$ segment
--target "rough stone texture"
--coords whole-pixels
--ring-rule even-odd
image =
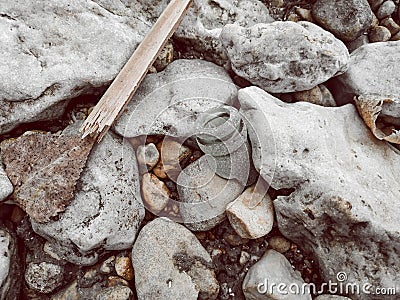
[[[176,223],[166,218],[158,218],[144,226],[140,232],[132,250],[132,261],[135,272],[135,283],[138,299],[214,299],[218,296],[219,286],[214,273],[211,267],[211,259],[209,255],[194,235],[183,226]]]
[[[302,91],[297,92],[293,94],[294,99],[296,102],[301,101],[303,101],[327,107],[336,106],[336,104],[330,92],[325,86],[321,85],[315,87],[310,90]]]
[[[128,300],[132,299],[133,293],[129,287],[125,286],[113,286],[115,287],[110,287],[105,289],[97,295],[96,300]]]
[[[82,140],[78,131],[67,128],[68,133],[63,135],[47,133],[27,132],[23,135],[15,139],[7,140],[0,145],[2,154],[2,160],[6,168],[6,172],[15,188],[12,198],[31,218],[37,222],[47,222],[68,206],[72,199],[76,184],[85,165],[88,156],[92,147],[93,139],[88,139]],[[77,127],[74,124],[70,127]]]
[[[247,300],[265,300],[269,299],[284,300],[310,300],[312,299],[310,294],[293,294],[289,288],[290,284],[297,284],[300,288],[304,282],[302,278],[294,271],[289,261],[282,254],[269,248],[258,262],[251,267],[245,277],[243,283],[243,291]],[[286,287],[282,289],[288,294],[280,293],[277,289],[277,285],[285,283]],[[271,285],[275,283],[275,287]]]
[[[392,1],[391,0],[387,0],[380,6],[376,13],[376,17],[377,15],[378,19],[382,19],[386,17],[389,17],[395,11],[396,7],[395,3]]]
[[[162,72],[155,74],[148,74],[143,81],[135,95],[126,108],[125,112],[118,120],[115,125],[115,131],[119,134],[126,137],[133,137],[141,135],[158,134],[183,137],[189,136],[196,132],[196,122],[198,114],[205,111],[223,104],[232,104],[237,94],[237,89],[224,69],[212,63],[200,60],[177,60],[172,63]]]
[[[220,37],[224,46],[227,50],[234,71],[240,76],[268,91],[276,93],[308,90],[332,77],[342,73],[346,70],[349,58],[348,50],[344,44],[330,33],[324,30],[315,24],[303,21],[297,23],[291,22],[282,22],[278,21],[271,24],[258,24],[248,29],[235,25],[225,25]]]
[[[359,48],[351,54],[349,69],[342,75],[337,78],[340,84],[337,88],[345,93],[341,97],[342,101],[351,101],[355,95],[364,95],[373,94],[381,96],[394,96],[396,101],[400,101],[400,83],[399,79],[400,69],[400,41],[392,41],[388,42],[376,43],[366,45]]]
[[[148,143],[150,144],[143,145],[139,145],[136,152],[139,170],[143,172],[145,171],[149,171],[158,163],[160,156],[159,152],[155,145],[152,143]]]
[[[144,210],[140,195],[138,173],[134,151],[127,141],[123,141],[112,133],[108,133],[99,144],[95,144],[86,166],[78,183],[78,188],[71,203],[66,209],[64,213],[60,214],[58,219],[42,224],[31,221],[34,231],[48,239],[52,244],[54,249],[62,257],[74,263],[87,265],[97,262],[97,253],[106,250],[118,250],[128,248],[132,246],[138,227],[144,216]]]
[[[274,219],[274,213],[272,201],[267,193],[261,193],[256,190],[254,185],[244,191],[239,197],[227,205],[226,212],[231,225],[235,230],[237,234],[243,238],[257,239],[258,238],[267,235],[272,230]]]
[[[21,274],[20,267],[21,269],[20,263],[18,258],[17,247],[17,238],[14,232],[2,223],[0,223],[0,300],[18,300],[20,291],[20,280]]]
[[[122,255],[120,255],[116,257],[115,264],[115,268],[117,275],[125,279],[126,280],[132,280],[134,276],[134,270],[133,270],[130,257]]]
[[[312,9],[313,17],[322,27],[336,35],[340,39],[344,41],[352,41],[368,30],[373,20],[373,13],[367,0],[337,0],[333,1],[329,0],[317,0],[313,5]]]
[[[0,46],[2,56],[0,72],[0,133],[8,131],[20,123],[53,118],[62,114],[66,99],[70,99],[84,93],[88,93],[110,82],[119,71],[152,25],[144,15],[148,8],[137,1],[134,5],[124,2],[108,0],[66,2],[59,0],[51,1],[50,3],[31,0],[19,1],[3,1],[1,8],[0,29],[3,41]]]
[[[242,192],[244,187],[240,182],[235,179],[227,180],[215,174],[216,165],[214,159],[209,155],[204,155],[184,169],[180,174],[177,180],[177,186],[180,202],[180,210],[183,221],[188,228],[195,231],[203,231],[211,229],[224,220],[226,216],[225,211],[227,204],[237,198]]]
[[[14,189],[12,184],[5,171],[3,167],[1,156],[0,157],[0,202],[7,198],[8,196],[12,194]]]
[[[46,262],[40,263],[30,263],[25,271],[25,280],[27,284],[30,288],[38,291],[42,293],[49,293],[53,291],[62,284],[63,276],[64,271],[62,267],[58,265]]]
[[[305,103],[286,104],[254,86],[239,91],[241,110],[255,129],[250,138],[253,144],[253,158],[255,166],[274,189],[295,188],[289,196],[279,196],[274,202],[279,228],[283,235],[313,254],[318,262],[324,280],[336,281],[336,274],[341,271],[348,274],[347,282],[358,283],[368,282],[374,286],[391,288],[399,285],[400,266],[396,262],[400,254],[399,214],[400,210],[400,185],[398,179],[400,175],[400,152],[386,143],[380,141],[373,136],[358,115],[354,106],[350,105],[334,108],[327,108]],[[370,295],[362,295],[363,299],[375,299]],[[351,295],[352,299],[361,299],[359,295]]]
[[[395,22],[391,17],[387,17],[389,18],[386,18],[381,21],[381,25],[386,27],[390,32],[393,35],[400,31],[400,25]]]
[[[224,25],[229,24],[237,24],[245,27],[260,23],[270,23],[274,21],[270,15],[267,8],[261,1],[253,0],[239,0],[233,1],[215,0],[211,1],[207,0],[194,0],[192,5],[184,19],[174,35],[174,39],[179,42],[181,47],[186,53],[186,55],[193,55],[196,57],[202,57],[207,60],[211,61],[229,68],[229,61],[227,57],[226,52],[219,39],[220,34]]]
[[[391,35],[390,30],[383,26],[377,26],[373,28],[372,28],[369,33],[368,35],[369,39],[369,41],[373,43],[378,42],[384,42],[388,41],[391,37]]]

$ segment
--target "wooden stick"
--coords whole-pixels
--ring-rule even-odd
[[[169,4],[150,31],[145,37],[123,68],[112,83],[88,117],[80,129],[83,134],[82,139],[89,135],[96,135],[99,142],[114,122],[120,115],[125,107],[129,102],[136,91],[147,72],[165,45],[168,40],[179,25],[193,0],[172,0]]]

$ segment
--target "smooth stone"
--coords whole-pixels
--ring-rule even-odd
[[[137,165],[134,151],[130,144],[109,131],[104,137],[100,144],[95,144],[89,157],[86,166],[81,175],[75,195],[71,203],[61,215],[56,220],[41,224],[31,220],[33,231],[46,238],[53,245],[53,250],[63,258],[74,263],[82,265],[89,265],[97,262],[99,252],[106,250],[119,250],[131,248],[139,226],[144,217],[144,208],[141,200]]]
[[[317,0],[312,7],[313,18],[325,29],[331,32],[340,39],[347,42],[352,41],[368,30],[373,20],[373,14],[367,0],[337,0],[333,1],[327,0]]]
[[[327,31],[312,23],[304,21],[296,23],[288,21],[284,22],[279,21],[269,24],[258,24],[250,28],[246,28],[235,25],[225,25],[220,37],[227,51],[235,73],[267,91],[275,93],[281,93],[308,90],[336,75],[340,74],[347,70],[347,66],[349,59],[348,51],[344,44]]]
[[[255,86],[238,91],[241,110],[256,130],[249,136],[253,146],[253,158],[255,166],[265,180],[275,189],[295,188],[288,196],[278,196],[274,203],[279,230],[287,238],[299,245],[319,263],[319,268],[325,282],[337,282],[336,274],[344,271],[348,276],[347,282],[361,284],[367,282],[374,286],[389,288],[397,286],[400,281],[400,265],[392,263],[400,256],[400,222],[398,216],[400,204],[397,200],[400,196],[400,152],[386,143],[375,138],[364,124],[353,105],[347,105],[335,108],[328,108],[301,102],[288,105]],[[373,295],[352,295],[352,299],[374,300]],[[252,143],[256,137],[258,142]]]
[[[228,218],[231,225],[238,235],[243,238],[256,239],[265,236],[272,230],[274,219],[274,213],[272,200],[266,192],[258,192],[254,185],[245,190],[239,197],[227,205],[226,212]]]
[[[181,171],[180,163],[191,155],[191,150],[180,142],[166,136],[162,141],[157,144],[158,149],[161,154],[161,158],[157,165],[154,167],[153,172],[156,176],[160,178],[165,179],[169,178],[175,181]]]
[[[14,188],[3,167],[3,165],[4,164],[0,163],[0,197],[0,202],[4,201],[7,197],[13,193],[14,189]],[[1,158],[0,156],[0,161],[1,162]]]
[[[168,188],[164,182],[158,179],[156,175],[149,173],[145,173],[142,178],[142,187],[143,201],[146,208],[154,214],[157,214],[165,208],[169,201],[171,194]]]
[[[23,2],[17,1],[2,2],[2,17],[0,21],[2,40],[0,48],[3,58],[0,73],[0,134],[9,131],[19,124],[42,120],[50,120],[60,117],[68,104],[68,100],[83,94],[99,92],[98,88],[105,87],[115,77],[153,24],[144,14],[145,9],[140,2],[129,5],[110,0],[65,3],[64,1],[56,0],[49,3],[28,0]]]
[[[130,138],[142,135],[149,135],[158,134],[184,138],[192,136],[197,130],[197,118],[200,113],[224,104],[233,105],[238,90],[224,69],[210,62],[199,60],[190,60],[180,59],[173,62],[162,72],[155,74],[148,74],[127,106],[125,113],[115,122],[114,129],[119,135]]]
[[[62,266],[47,262],[43,262],[39,263],[29,263],[25,271],[25,280],[28,286],[32,289],[42,293],[46,294],[50,293],[60,286],[63,282],[64,270]]]
[[[376,26],[370,30],[368,37],[369,37],[369,41],[373,43],[376,42],[385,42],[389,40],[390,40],[391,36],[390,30],[383,26]]]
[[[144,170],[149,171],[153,169],[154,167],[158,162],[160,158],[160,156],[159,152],[157,148],[154,143],[148,143],[150,144],[143,145],[139,145],[136,152],[139,170],[144,171]]]
[[[399,82],[400,66],[397,62],[400,61],[400,41],[387,41],[389,42],[374,43],[363,46],[358,49],[351,54],[349,69],[343,74],[335,79],[337,89],[341,91],[341,96],[334,99],[340,99],[342,103],[352,102],[354,95],[371,95],[390,96],[394,97],[396,101],[400,101],[400,86]]]
[[[79,293],[78,284],[76,280],[55,294],[52,295],[50,299],[53,300],[80,300],[81,298],[81,294]]]
[[[157,218],[147,224],[142,228],[134,245],[132,251],[132,262],[135,272],[135,283],[138,299],[216,299],[218,295],[219,286],[211,266],[212,261],[210,256],[197,239],[190,231],[183,226],[176,223],[167,218]]]
[[[392,35],[394,35],[400,31],[400,25],[395,22],[391,17],[387,17],[389,18],[386,18],[381,21],[381,25],[385,27],[389,30]]]
[[[394,2],[390,0],[387,0],[380,6],[376,13],[376,15],[378,18],[379,19],[383,19],[387,17],[390,17],[394,12],[396,8],[396,6]]]
[[[202,231],[209,230],[223,221],[226,217],[225,210],[227,205],[242,193],[244,186],[238,181],[234,179],[227,180],[215,174],[216,164],[212,157],[208,155],[204,155],[185,168],[180,174],[177,180],[177,186],[180,202],[179,204],[182,220],[186,227],[194,231]]]
[[[250,300],[284,299],[291,300],[312,300],[310,293],[298,294],[293,293],[289,287],[291,285],[296,285],[301,288],[304,283],[303,279],[294,271],[290,263],[285,256],[274,250],[268,249],[260,260],[251,267],[247,273],[242,286],[245,297]],[[280,284],[285,285],[284,293],[280,293],[277,287]]]

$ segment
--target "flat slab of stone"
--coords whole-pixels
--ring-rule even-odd
[[[358,283],[368,282],[374,286],[389,288],[394,286],[398,288],[400,267],[396,262],[400,254],[400,222],[398,216],[400,209],[400,152],[386,143],[375,138],[358,115],[355,107],[351,105],[334,108],[323,107],[303,102],[291,104],[285,103],[256,87],[239,90],[239,100],[241,104],[241,110],[255,129],[250,136],[253,146],[253,157],[255,166],[274,189],[293,188],[293,192],[287,196],[278,196],[274,203],[279,228],[283,235],[292,241],[300,245],[317,259],[323,279],[335,281],[338,272],[345,272],[348,277],[347,282]],[[374,299],[367,295],[352,295],[351,299]]]

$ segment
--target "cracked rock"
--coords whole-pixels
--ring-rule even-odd
[[[88,265],[95,263],[98,257],[98,253],[107,250],[117,250],[126,249],[132,246],[140,223],[144,216],[144,209],[140,194],[138,172],[134,150],[126,140],[122,140],[112,133],[108,133],[99,144],[95,144],[84,169],[78,182],[74,197],[69,205],[63,213],[59,214],[57,219],[41,224],[31,220],[33,230],[50,241],[55,252],[65,259],[77,264]]]
[[[118,134],[128,138],[144,135],[161,134],[176,137],[189,137],[197,131],[197,118],[200,113],[224,104],[232,105],[237,94],[237,89],[224,69],[210,62],[199,60],[187,60],[181,59],[173,62],[162,72],[155,74],[148,74],[143,81],[132,99],[127,106],[124,114],[116,121],[114,129]]]
[[[103,0],[66,2],[59,0],[48,2],[27,1],[7,1],[2,3],[0,25],[3,41],[0,46],[2,57],[2,66],[0,70],[0,133],[7,132],[20,123],[52,119],[60,116],[67,104],[67,100],[83,94],[94,92],[98,88],[107,85],[118,73],[150,28],[152,24],[145,16],[146,9],[139,2],[132,6],[119,1]]]
[[[361,120],[354,106],[350,105],[334,108],[327,108],[302,102],[291,104],[284,103],[258,88],[250,87],[239,91],[241,110],[255,129],[249,137],[252,142],[255,167],[274,189],[293,188],[293,192],[287,196],[278,196],[274,203],[279,229],[284,236],[303,247],[306,252],[311,253],[319,264],[320,271],[325,281],[337,282],[336,274],[344,271],[348,276],[347,282],[361,284],[367,282],[374,286],[390,288],[398,286],[400,279],[400,266],[396,262],[400,254],[400,223],[398,218],[400,191],[400,152],[386,143],[375,138]],[[374,299],[372,295],[362,295],[363,300]],[[361,299],[359,295],[354,294],[351,299]],[[260,142],[253,144],[256,137]]]
[[[312,23],[304,21],[296,23],[288,21],[284,22],[279,21],[269,24],[257,24],[250,28],[245,28],[238,25],[225,25],[220,37],[225,48],[226,48],[235,73],[267,91],[275,93],[281,93],[308,90],[329,79],[344,72],[347,68],[349,56],[346,46],[329,32]]]
[[[158,218],[144,226],[140,232],[132,250],[132,263],[135,270],[135,283],[138,299],[216,299],[219,290],[219,286],[212,268],[212,262],[210,256],[197,239],[188,229],[166,218]]]

